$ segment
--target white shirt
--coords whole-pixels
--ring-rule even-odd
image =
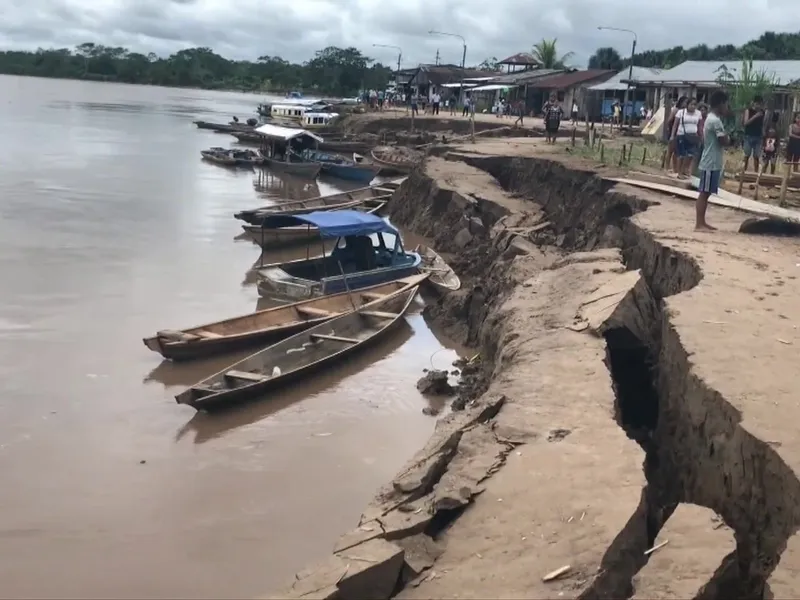
[[[681,109],[676,113],[675,120],[678,124],[677,135],[690,135],[698,133],[698,126],[701,118],[701,114],[699,110],[695,110],[692,114],[685,109]]]
[[[439,103],[440,101],[440,96],[438,93],[434,93],[432,97],[432,102],[435,103]]]
[[[572,112],[578,112],[579,109],[577,103],[573,103],[572,108]]]

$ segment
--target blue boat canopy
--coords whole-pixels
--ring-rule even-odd
[[[376,233],[385,233],[398,234],[397,230],[381,218],[375,215],[354,210],[338,210],[336,211],[316,211],[305,214],[291,215],[271,215],[264,218],[261,224],[264,229],[271,229],[294,226],[310,225],[318,228],[322,238],[333,238],[358,235],[370,235]]]

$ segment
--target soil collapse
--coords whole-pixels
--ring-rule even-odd
[[[800,359],[798,241],[737,232],[747,214],[711,207],[710,220],[721,228],[715,234],[694,233],[692,203],[606,181],[602,175],[534,138],[493,139],[444,148],[409,177],[391,200],[393,222],[434,240],[437,249],[450,254],[464,287],[425,309],[453,337],[480,352],[479,370],[470,382],[465,407],[441,419],[431,440],[374,500],[353,530],[342,535],[328,560],[296,575],[275,598],[718,598],[786,597],[799,590],[800,447],[795,369]]]

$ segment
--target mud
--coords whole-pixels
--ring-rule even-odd
[[[752,249],[735,241],[711,251],[663,229],[676,214],[688,218],[691,210],[649,194],[613,185],[593,173],[547,157],[512,157],[458,151],[430,160],[400,187],[392,204],[392,221],[434,240],[438,250],[453,253],[451,264],[462,278],[462,289],[426,309],[451,336],[481,353],[467,388],[458,392],[465,409],[442,418],[431,441],[365,511],[358,528],[342,537],[336,553],[379,539],[392,544],[392,568],[381,573],[381,589],[405,598],[473,596],[607,598],[637,597],[765,598],[796,583],[792,570],[776,568],[800,521],[800,484],[779,442],[753,432],[770,429],[761,415],[746,430],[739,397],[719,391],[725,380],[703,374],[704,340],[693,334],[702,323],[725,323],[697,319],[683,299],[726,282],[719,267],[709,283],[695,254],[736,257],[737,267],[763,273],[768,266],[752,259]],[[359,597],[345,574],[334,573],[320,586],[335,597]],[[662,530],[681,551],[646,551],[659,541]],[[545,584],[543,574],[570,564],[567,576]],[[725,213],[726,225],[738,220],[733,213]],[[702,550],[703,562],[692,559],[692,552]],[[705,508],[700,517],[687,504]],[[680,587],[665,584],[683,576]],[[708,515],[708,527],[696,525]]]

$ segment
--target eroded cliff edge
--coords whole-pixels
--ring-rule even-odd
[[[465,282],[464,289],[429,308],[430,314],[463,342],[480,347],[482,375],[466,409],[443,418],[430,442],[374,501],[354,530],[344,535],[328,562],[301,574],[279,596],[359,598],[416,597],[627,597],[656,587],[647,577],[678,577],[698,598],[762,597],[769,592],[769,578],[798,522],[792,362],[798,358],[793,335],[800,316],[791,303],[799,288],[793,276],[795,243],[722,232],[712,237],[691,233],[691,205],[612,186],[592,173],[577,170],[550,158],[483,155],[473,147],[469,153],[450,153],[448,160],[432,158],[400,188],[393,201],[393,220],[435,240],[438,249],[455,253],[453,264]],[[691,516],[691,526],[674,527],[672,544],[720,549],[697,556],[679,554],[656,572],[645,553],[681,502],[709,507],[718,516]],[[724,229],[734,229],[744,217],[728,211],[711,214]],[[571,570],[556,581],[542,582],[543,575],[568,564]],[[722,525],[735,540],[735,551],[719,539]]]

